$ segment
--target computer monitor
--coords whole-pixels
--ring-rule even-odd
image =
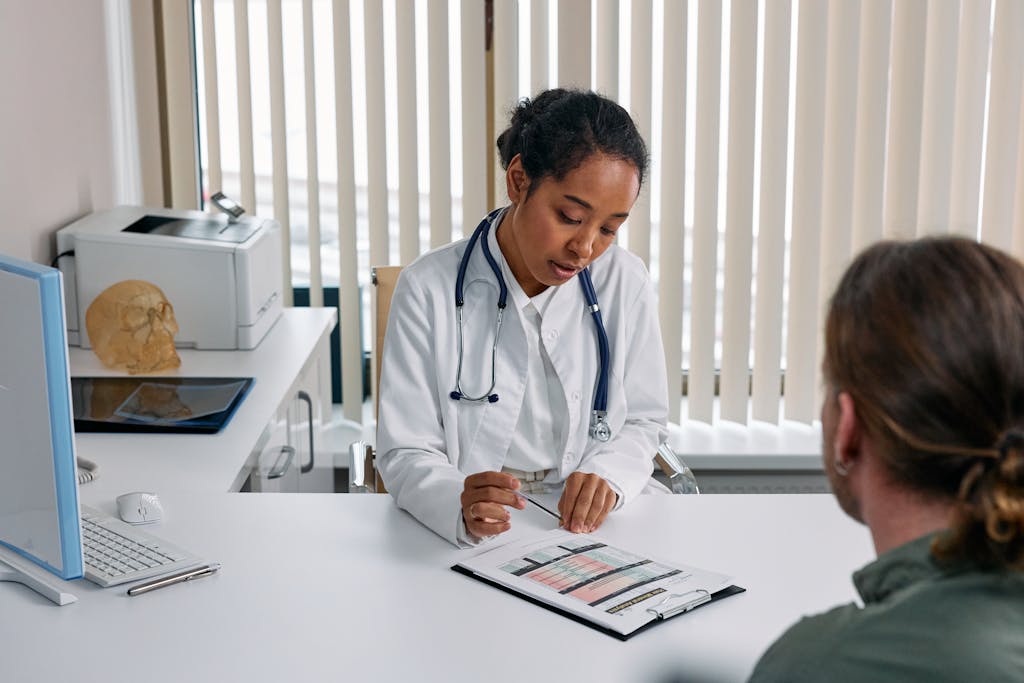
[[[75,599],[47,581],[41,568],[65,580],[83,576],[83,562],[70,383],[62,282],[60,271],[0,254],[0,440],[0,579],[22,582],[59,604]]]

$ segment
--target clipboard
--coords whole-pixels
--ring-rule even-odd
[[[623,641],[654,625],[722,599],[746,591],[725,574],[675,562],[668,562],[610,544],[595,536],[557,529],[531,537],[521,538],[487,549],[454,565],[450,569]]]
[[[450,568],[457,572],[548,610],[624,642],[658,624],[675,617],[689,612],[716,601],[745,592],[745,588],[735,585],[730,585],[723,589],[696,600],[687,600],[666,610],[660,611],[648,622],[627,634],[620,633],[570,611],[542,601],[528,594],[510,588],[460,565],[455,565]]]

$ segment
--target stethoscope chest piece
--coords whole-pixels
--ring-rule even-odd
[[[593,411],[591,421],[589,433],[591,437],[598,441],[605,442],[609,441],[611,436],[611,430],[608,424],[605,411]]]

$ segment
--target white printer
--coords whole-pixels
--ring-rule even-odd
[[[57,232],[58,264],[64,275],[69,343],[90,348],[85,322],[86,311],[96,296],[118,281],[137,279],[158,285],[172,305],[180,329],[174,340],[177,348],[216,349],[254,349],[281,314],[283,285],[281,231],[277,221],[250,217],[238,219],[200,212],[129,206],[122,206],[88,215]]]

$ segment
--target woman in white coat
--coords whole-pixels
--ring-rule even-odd
[[[498,141],[510,205],[487,216],[478,229],[478,239],[466,239],[427,253],[403,270],[393,296],[382,360],[377,465],[384,483],[399,505],[437,533],[455,544],[474,544],[510,529],[508,507],[525,507],[517,490],[537,485],[565,485],[558,507],[563,527],[579,533],[597,529],[609,513],[634,499],[650,481],[653,455],[664,437],[667,418],[667,386],[655,296],[642,260],[613,243],[637,197],[647,165],[647,148],[625,109],[594,92],[548,90],[519,105]],[[608,341],[606,427],[592,427],[601,366],[598,327],[582,286],[588,266]],[[457,283],[462,291],[461,330],[456,305]]]

